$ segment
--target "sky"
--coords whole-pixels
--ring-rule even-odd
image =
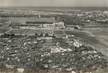
[[[0,0],[0,6],[3,6],[1,7],[6,6],[4,7],[13,6],[39,6],[37,7],[44,6],[48,6],[51,7],[49,6],[55,7],[55,6],[59,7],[63,7],[61,6],[66,7],[81,7],[79,6],[84,7],[108,7],[108,0]]]

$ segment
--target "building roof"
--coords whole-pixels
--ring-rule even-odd
[[[11,34],[24,35],[32,35],[44,33],[44,34],[47,33],[53,33],[53,31],[49,30],[43,30],[39,29],[41,30],[37,29],[39,30],[27,29],[14,29],[6,33]]]
[[[25,35],[34,35],[36,33],[41,33],[41,31],[37,30],[24,29],[17,30],[16,28],[16,30],[12,30],[9,32],[8,33],[8,34],[12,34]]]
[[[55,18],[36,18],[33,20],[34,19],[30,20],[29,20],[25,23],[40,23],[38,24],[43,23],[45,23],[43,24],[48,23],[52,23],[56,22]]]

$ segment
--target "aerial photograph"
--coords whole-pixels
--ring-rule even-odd
[[[108,0],[0,0],[0,73],[108,73]]]

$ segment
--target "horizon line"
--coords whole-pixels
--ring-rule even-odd
[[[108,6],[0,6],[0,8],[4,8],[17,7],[34,7],[38,8],[39,7],[45,8],[48,7],[48,8],[52,7],[50,8],[55,7],[59,7],[57,8],[65,7],[63,8],[67,7],[65,8],[69,7],[73,7],[71,8],[75,7],[79,7],[77,8],[83,7],[87,8],[85,7],[95,8],[93,7],[100,8],[104,8],[102,7],[107,8]]]

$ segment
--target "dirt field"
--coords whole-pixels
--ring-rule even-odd
[[[92,45],[97,48],[97,50],[101,51],[102,53],[108,57],[108,28],[94,28],[90,29],[85,29],[83,30],[89,33],[87,34],[91,34],[88,36],[95,37],[93,38],[97,40],[98,41],[94,43],[95,42],[91,42],[93,43]]]

